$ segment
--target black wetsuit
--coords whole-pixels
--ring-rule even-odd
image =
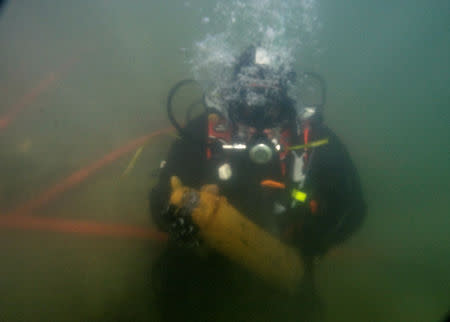
[[[311,263],[315,256],[325,254],[330,247],[344,241],[361,225],[366,213],[366,209],[357,172],[345,148],[333,132],[321,123],[315,124],[310,131],[309,140],[313,141],[328,138],[328,144],[311,149],[308,159],[309,168],[303,190],[318,204],[313,215],[309,204],[300,204],[279,215],[273,213],[274,202],[291,195],[276,189],[261,187],[261,179],[284,181],[278,160],[263,166],[254,164],[244,153],[228,159],[232,172],[231,179],[224,181],[218,179],[217,169],[222,159],[207,159],[206,147],[207,127],[206,117],[202,116],[190,122],[185,129],[191,139],[183,138],[175,141],[169,152],[166,165],[161,171],[159,182],[152,190],[150,196],[150,206],[154,222],[163,230],[167,230],[167,225],[161,215],[167,204],[170,192],[169,180],[172,175],[178,176],[184,185],[198,189],[205,184],[217,183],[221,194],[227,197],[228,201],[251,220],[281,239],[284,233],[290,229],[291,235],[283,241],[297,247],[307,263]],[[266,285],[250,273],[230,263],[220,255],[198,256],[194,251],[170,243],[154,265],[153,276],[156,303],[164,321],[174,321],[182,318],[186,321],[285,321],[302,319],[297,315],[302,313],[312,297],[309,293],[302,298],[292,298]]]

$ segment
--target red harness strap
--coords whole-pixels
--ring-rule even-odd
[[[217,114],[211,113],[208,117],[208,139],[210,142],[217,139],[222,141],[229,142],[231,138],[231,131],[227,126],[226,121]],[[211,149],[208,147],[206,151],[207,155],[206,155],[208,160],[212,157]]]
[[[305,160],[305,164],[307,162],[308,154],[308,150],[307,146],[309,138],[309,126],[306,126],[303,132],[304,134],[304,142],[305,148],[304,146],[305,152],[304,156]]]

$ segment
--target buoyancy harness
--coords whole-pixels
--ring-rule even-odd
[[[288,208],[292,208],[302,203],[308,203],[312,213],[317,213],[317,202],[311,198],[304,189],[305,182],[310,168],[310,158],[315,148],[322,146],[328,143],[328,138],[324,138],[319,140],[310,141],[311,126],[306,121],[301,132],[303,139],[303,144],[299,145],[291,145],[292,139],[292,132],[288,129],[280,132],[268,129],[264,131],[268,141],[273,143],[279,159],[283,180],[282,182],[275,180],[269,178],[261,181],[261,186],[270,188],[287,190],[286,191],[290,196],[290,204],[276,208],[284,211]],[[213,113],[208,116],[208,136],[207,159],[210,160],[214,155],[214,151],[237,151],[248,150],[244,143],[232,143],[233,131],[231,126],[227,125],[227,119],[221,118],[219,114]],[[228,180],[232,175],[232,170],[226,159],[226,153],[223,152],[221,165],[218,170],[220,180]],[[279,132],[279,135],[275,136],[273,132]],[[221,148],[217,149],[218,144]]]
[[[232,122],[226,104],[221,97],[221,93],[217,88],[207,93],[203,93],[203,105],[207,114],[207,138],[206,157],[208,161],[214,158],[223,160],[219,164],[218,172],[220,180],[228,180],[234,173],[227,162],[228,154],[246,152],[249,158],[256,164],[264,164],[275,158],[279,158],[283,182],[276,181],[272,178],[267,178],[261,182],[261,186],[265,187],[283,189],[290,195],[291,203],[285,208],[291,208],[301,203],[309,202],[312,212],[318,208],[315,202],[309,198],[308,193],[303,190],[305,181],[310,167],[311,159],[314,149],[328,143],[328,138],[324,138],[314,141],[310,141],[311,127],[308,120],[315,117],[321,117],[325,103],[326,89],[325,83],[319,74],[305,72],[304,75],[318,79],[322,88],[321,102],[314,106],[304,106],[296,110],[296,129],[291,128],[283,129],[278,128],[266,129],[262,132],[258,132],[254,128]],[[182,80],[175,85],[168,94],[167,109],[170,120],[182,137],[197,141],[200,138],[191,138],[175,120],[172,109],[172,98],[181,87],[193,83],[199,84],[194,80]],[[303,137],[303,145],[291,145],[301,137]]]

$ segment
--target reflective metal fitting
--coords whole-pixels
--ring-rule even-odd
[[[251,160],[256,163],[260,164],[264,164],[268,162],[272,159],[273,153],[272,149],[267,145],[263,143],[259,143],[252,147],[249,151],[249,155]]]

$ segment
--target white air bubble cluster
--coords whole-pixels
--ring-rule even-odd
[[[316,0],[248,0],[244,1],[236,0],[225,1],[217,0],[213,10],[203,17],[201,24],[208,26],[202,39],[194,44],[189,60],[194,78],[198,80],[211,82],[222,88],[229,87],[236,60],[243,51],[251,45],[257,47],[255,63],[269,67],[283,76],[292,71],[294,62],[299,60],[303,49],[309,45],[316,46],[314,40],[316,30],[319,26],[316,6]],[[250,96],[249,100],[258,99]],[[210,30],[220,31],[215,33]]]

